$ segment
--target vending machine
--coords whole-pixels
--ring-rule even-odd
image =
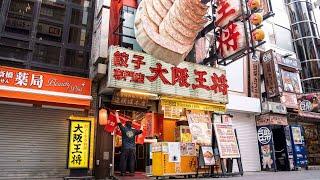
[[[305,143],[303,130],[302,126],[298,125],[292,125],[290,126],[292,141],[294,163],[295,169],[304,168],[306,168],[308,164],[307,157],[307,153]]]

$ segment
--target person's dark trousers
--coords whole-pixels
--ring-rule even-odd
[[[136,150],[134,149],[124,149],[121,151],[120,164],[120,170],[123,175],[125,173],[127,168],[127,163],[129,167],[128,168],[130,173],[134,173],[135,171]]]

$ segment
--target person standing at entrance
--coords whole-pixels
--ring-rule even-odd
[[[135,130],[137,129],[132,128],[132,122],[130,121],[126,121],[125,126],[123,126],[119,118],[119,116],[118,112],[116,112],[116,116],[117,122],[122,134],[122,143],[120,159],[120,168],[121,174],[119,175],[123,176],[126,173],[127,165],[128,164],[130,174],[129,175],[133,176],[134,174],[135,168],[136,152],[136,148],[135,137],[140,134],[142,133],[142,125],[140,130]]]

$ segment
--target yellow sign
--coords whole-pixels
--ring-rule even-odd
[[[206,103],[199,102],[195,102],[183,100],[176,100],[164,98],[161,98],[161,105],[164,106],[171,106],[184,108],[192,110],[198,110],[209,111],[218,112],[222,113],[226,111],[226,106],[222,104],[209,103],[205,102]]]
[[[91,122],[89,121],[82,121],[72,120],[70,126],[70,134],[69,149],[68,168],[89,168],[89,162],[90,156],[89,158],[90,146],[90,136]]]

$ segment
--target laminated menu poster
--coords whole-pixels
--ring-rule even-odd
[[[209,146],[211,145],[212,137],[212,125],[211,120],[209,114],[201,113],[195,113],[189,112],[185,115],[187,115],[188,122],[192,136],[192,141],[197,144],[205,146]]]
[[[181,156],[196,156],[196,147],[195,143],[180,143],[180,146]]]
[[[237,141],[234,130],[233,131],[232,125],[225,124],[219,123],[215,123],[214,126],[214,128],[218,145],[219,152],[220,154],[220,158],[240,158],[240,154]]]
[[[180,162],[181,160],[180,146],[180,142],[168,142],[168,150],[169,158],[169,162]]]
[[[204,165],[213,165],[215,164],[215,160],[213,150],[211,146],[202,146],[201,149],[201,155],[204,161]]]

